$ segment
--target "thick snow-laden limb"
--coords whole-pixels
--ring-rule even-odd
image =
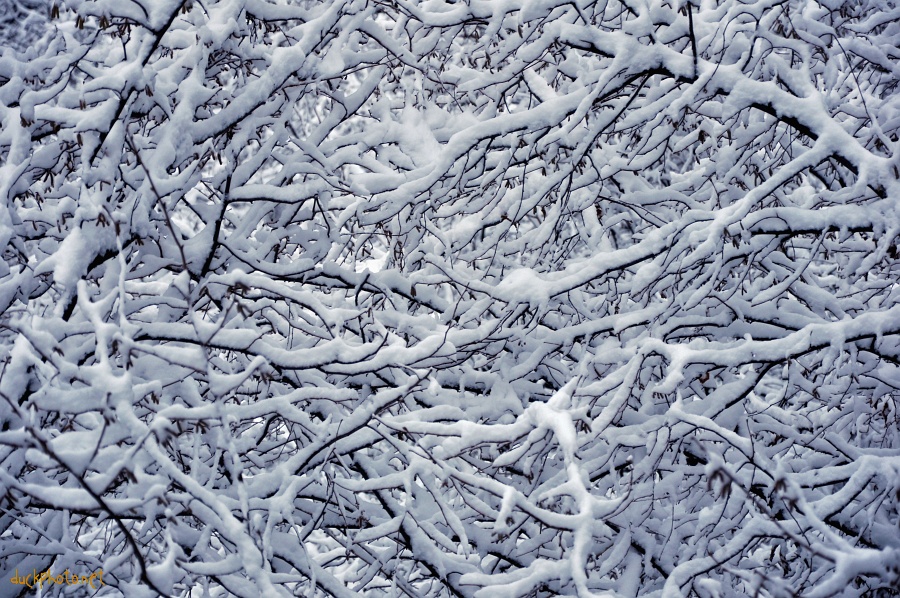
[[[0,562],[3,570],[103,571],[107,595],[248,596],[897,596],[900,585],[900,285],[900,151],[900,6],[891,0],[787,0],[631,2],[347,0],[56,0],[41,17],[31,0],[17,4],[30,41],[1,29],[0,80]]]

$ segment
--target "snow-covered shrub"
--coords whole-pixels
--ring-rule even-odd
[[[57,0],[47,11],[53,32],[26,51],[7,46],[0,64],[0,570],[104,571],[104,593],[131,596],[804,596],[895,596],[900,582],[900,293],[898,255],[900,224],[900,9],[895,2],[810,0],[597,1],[509,0]],[[23,588],[3,582],[0,595],[17,596]]]

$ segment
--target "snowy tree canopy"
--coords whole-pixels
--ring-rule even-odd
[[[104,571],[102,595],[148,596],[675,597],[900,596],[900,6],[893,0],[600,0],[56,0],[37,23],[52,30],[40,42],[7,44],[0,55],[0,566],[0,596],[34,595],[7,580],[16,571]]]
[[[49,5],[45,0],[0,0],[0,48],[9,47],[18,50],[23,50],[38,40],[47,27],[47,12]]]

